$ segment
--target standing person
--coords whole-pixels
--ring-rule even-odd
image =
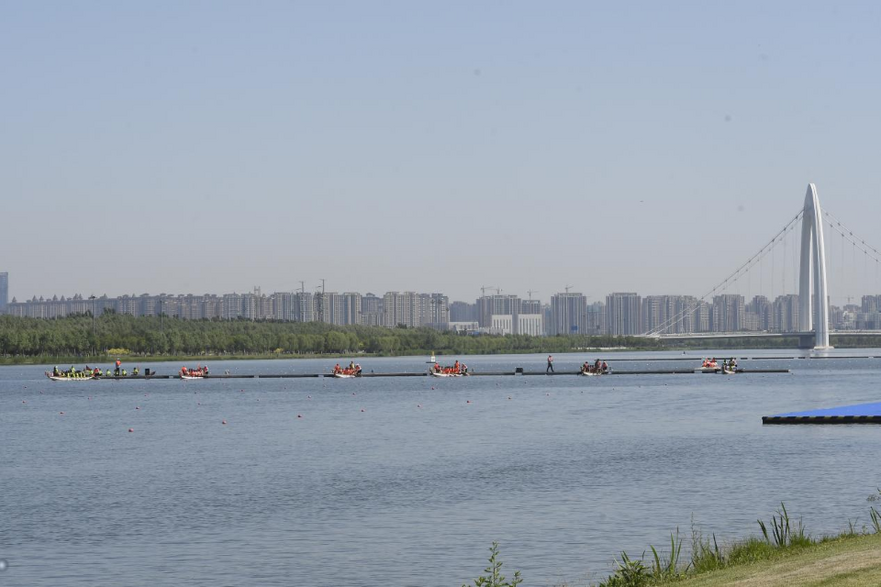
[[[553,363],[553,359],[552,355],[548,355],[546,373],[553,373],[554,371]]]

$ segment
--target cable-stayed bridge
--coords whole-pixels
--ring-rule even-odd
[[[666,340],[720,340],[729,339],[798,337],[800,348],[830,349],[830,333],[839,336],[852,336],[881,335],[879,330],[831,330],[830,325],[829,276],[827,269],[827,252],[824,226],[831,228],[841,237],[843,266],[845,240],[852,246],[854,259],[858,248],[867,263],[870,258],[876,266],[876,276],[881,265],[881,253],[844,226],[840,220],[821,208],[816,187],[812,182],[808,186],[803,207],[765,246],[693,305],[684,308],[643,334],[644,337]],[[785,331],[679,332],[680,327],[699,305],[711,296],[726,293],[768,257],[780,245],[786,246],[787,236],[794,236],[799,222],[801,226],[797,282],[798,294],[798,326]],[[771,279],[779,279],[772,266]],[[783,256],[785,263],[786,255],[785,249]],[[784,283],[786,278],[784,265]]]

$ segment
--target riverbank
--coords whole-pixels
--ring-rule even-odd
[[[776,558],[731,566],[723,569],[708,572],[676,582],[683,587],[767,587],[783,585],[795,585],[807,587],[852,587],[865,587],[881,585],[881,536],[876,535],[847,535],[796,550]]]
[[[599,583],[599,587],[651,587],[675,584],[690,587],[769,587],[774,585],[825,586],[856,586],[881,585],[881,513],[874,505],[869,508],[869,525],[857,530],[856,522],[849,522],[849,529],[837,535],[813,537],[807,533],[801,519],[792,519],[783,504],[768,521],[758,520],[761,536],[753,536],[721,547],[713,534],[709,539],[693,528],[689,560],[681,562],[682,540],[677,533],[670,536],[669,550],[664,552],[651,546],[649,554],[637,559],[622,553],[614,573]],[[873,495],[869,499],[874,502],[878,496]]]

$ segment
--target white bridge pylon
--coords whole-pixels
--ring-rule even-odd
[[[826,262],[822,212],[819,202],[816,186],[811,182],[807,189],[802,220],[802,231],[799,285],[799,331],[804,332],[815,331],[815,349],[831,349],[829,341],[829,316]]]

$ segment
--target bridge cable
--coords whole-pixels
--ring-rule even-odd
[[[664,331],[678,324],[691,312],[698,308],[702,302],[732,281],[740,277],[742,272],[748,271],[758,263],[774,248],[775,242],[779,236],[784,235],[792,226],[795,223],[802,219],[804,211],[800,210],[778,233],[755,254],[721,282],[697,300],[697,302],[690,305],[658,326],[642,335],[651,337],[658,336]]]

